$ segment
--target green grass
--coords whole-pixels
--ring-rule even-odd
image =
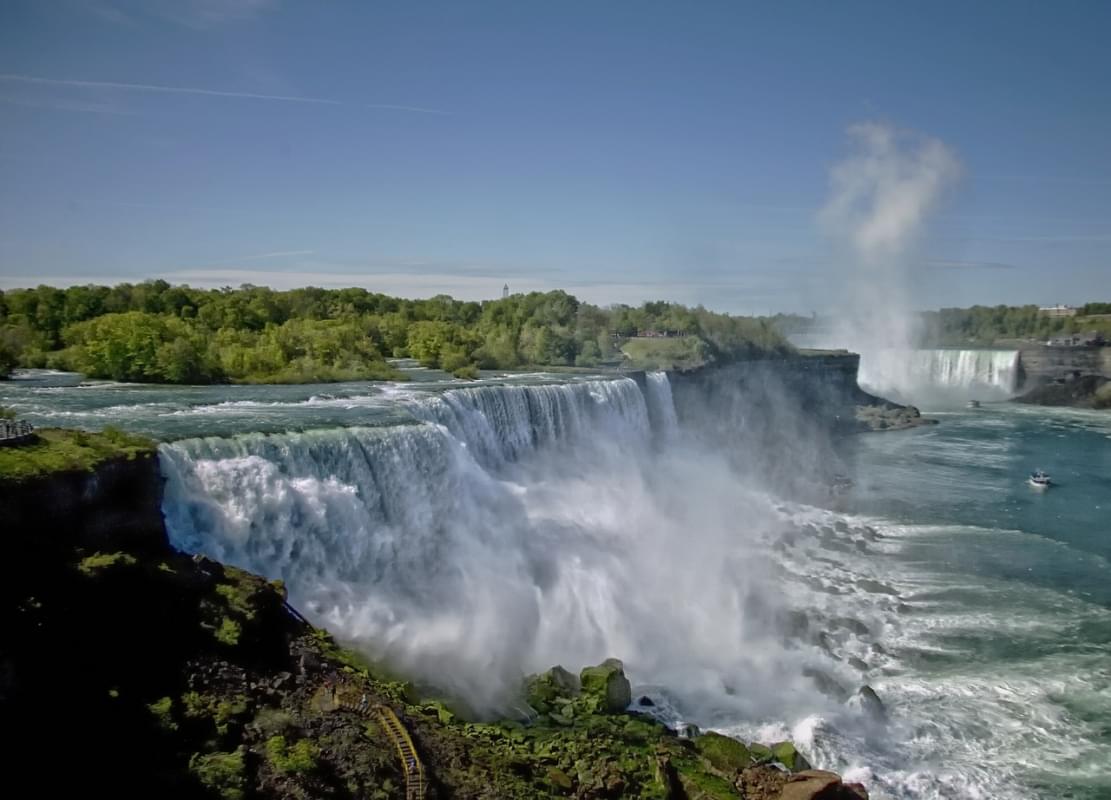
[[[59,472],[90,472],[104,462],[115,459],[131,460],[152,455],[156,452],[156,444],[151,440],[109,428],[99,433],[92,433],[78,430],[50,428],[36,430],[33,441],[22,445],[0,447],[0,481],[24,481]]]
[[[668,338],[640,338],[628,339],[621,349],[628,358],[630,366],[642,369],[692,369],[705,365],[710,359],[709,346],[696,336]]]
[[[118,565],[133,566],[138,562],[135,557],[127,553],[122,552],[102,553],[98,552],[81,560],[78,565],[79,572],[90,577],[95,575],[102,571]]]

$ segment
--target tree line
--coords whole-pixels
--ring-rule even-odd
[[[921,314],[926,343],[944,345],[987,344],[1006,339],[1023,339],[1043,341],[1056,336],[1093,331],[1111,338],[1111,319],[1090,319],[1088,315],[1111,314],[1111,303],[1089,303],[1078,310],[1078,315],[1069,317],[1057,317],[1040,312],[1038,306],[975,306],[968,308],[946,308]]]
[[[302,382],[401,378],[386,359],[405,356],[464,377],[474,377],[479,369],[510,369],[533,366],[594,366],[620,360],[620,339],[644,333],[696,336],[713,359],[759,357],[791,350],[773,324],[763,319],[732,316],[665,302],[603,308],[584,303],[564,291],[527,293],[483,302],[459,301],[445,295],[419,300],[397,298],[357,288],[330,290],[309,287],[282,292],[258,286],[204,290],[158,280],[113,286],[40,287],[0,292],[0,376],[19,366],[63,369],[120,381],[180,383],[247,382]]]

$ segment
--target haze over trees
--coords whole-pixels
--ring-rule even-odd
[[[300,382],[400,378],[385,359],[411,356],[427,366],[473,377],[478,369],[509,369],[531,366],[593,366],[622,359],[615,346],[624,338],[640,334],[696,337],[708,358],[758,357],[790,351],[790,346],[770,322],[760,319],[731,316],[664,302],[602,308],[587,304],[562,291],[523,294],[482,302],[464,302],[442,295],[423,300],[400,299],[355,288],[332,290],[310,288],[282,291],[248,285],[235,289],[204,290],[157,281],[114,286],[41,287],[0,292],[0,376],[16,366],[60,368],[94,377],[125,381],[178,383],[243,382]]]
[[[1111,337],[1111,319],[1094,319],[1089,316],[1111,313],[1111,303],[1090,303],[1078,309],[1077,315],[1069,317],[1056,317],[1040,312],[1038,306],[975,306],[968,308],[949,308],[922,313],[926,343],[948,345],[973,344],[988,345],[1000,340],[1023,339],[1043,341],[1055,336],[1093,331]]]

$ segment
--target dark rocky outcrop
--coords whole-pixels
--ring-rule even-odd
[[[668,372],[677,417],[685,430],[735,454],[738,468],[754,473],[754,479],[774,485],[778,491],[814,501],[845,488],[839,468],[838,437],[874,430],[895,430],[930,423],[912,407],[895,404],[861,390],[857,382],[860,356],[843,351],[801,352],[791,357],[723,363],[694,370]]]
[[[1020,403],[1045,406],[1064,406],[1084,408],[1111,408],[1111,380],[1101,375],[1089,374],[1063,379],[1056,382],[1039,384],[1014,400]]]
[[[125,548],[149,552],[165,551],[168,547],[161,511],[162,485],[156,450],[151,442],[147,448],[133,448],[125,455],[105,458],[91,467],[63,468],[23,478],[0,474],[0,529],[18,536],[26,534],[28,538],[21,547],[78,547],[109,550]],[[43,447],[56,446],[65,453],[65,443],[49,442]],[[98,435],[76,433],[83,439],[96,439]],[[15,457],[20,454],[14,449],[5,456]]]

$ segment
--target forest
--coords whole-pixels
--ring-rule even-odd
[[[973,306],[969,308],[949,308],[922,313],[925,343],[935,345],[959,345],[972,344],[987,345],[1004,340],[1024,340],[1045,341],[1053,337],[1076,333],[1096,332],[1111,339],[1111,320],[1096,316],[1111,313],[1111,303],[1090,303],[1078,309],[1077,315],[1069,317],[1054,317],[1041,312],[1037,306]]]
[[[732,316],[665,302],[603,308],[585,303],[562,291],[536,292],[481,302],[459,301],[445,295],[419,300],[402,299],[355,288],[328,290],[313,287],[284,291],[248,285],[239,288],[198,289],[159,280],[113,286],[41,287],[0,292],[0,377],[21,366],[77,371],[89,377],[125,381],[185,384],[226,383],[291,383],[402,378],[386,359],[408,357],[462,377],[476,377],[479,369],[511,369],[547,366],[593,367],[621,362],[620,343],[637,335],[697,337],[709,359],[757,358],[791,351],[786,339],[769,320]]]

